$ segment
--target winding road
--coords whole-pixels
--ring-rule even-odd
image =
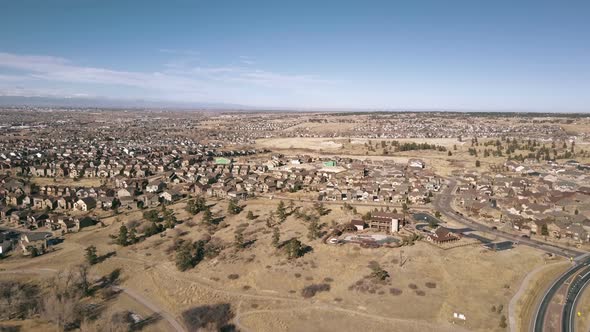
[[[590,256],[587,252],[570,248],[566,248],[497,230],[476,221],[456,212],[452,207],[452,203],[457,186],[457,181],[449,177],[447,186],[443,192],[434,199],[433,203],[433,207],[446,217],[475,230],[495,235],[498,237],[507,239],[517,243],[570,259],[575,264],[559,277],[544,294],[542,299],[537,308],[532,325],[533,332],[540,332],[544,331],[549,307],[555,296],[563,287],[567,287],[567,282],[571,280],[571,285],[567,291],[566,297],[561,316],[561,326],[562,332],[569,332],[574,330],[574,320],[576,312],[576,305],[580,295],[590,282]]]
[[[566,298],[563,309],[562,318],[562,332],[569,332],[575,330],[575,325],[576,309],[579,298],[583,292],[590,282],[590,268],[586,268],[577,275],[572,281],[567,293]]]
[[[569,248],[565,248],[544,242],[522,237],[489,227],[454,211],[452,207],[453,194],[456,190],[457,186],[457,181],[454,179],[447,179],[449,183],[442,193],[436,196],[432,203],[434,208],[439,211],[442,215],[448,218],[473,229],[474,230],[492,234],[512,241],[520,244],[525,245],[550,253],[568,258],[573,258],[587,253],[586,252]]]

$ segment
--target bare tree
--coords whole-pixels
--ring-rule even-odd
[[[83,282],[80,281],[80,274],[84,272],[87,284],[88,281],[87,268],[79,268],[78,273],[73,270],[69,270],[66,272],[61,272],[52,280],[48,283],[48,291],[43,299],[41,315],[44,319],[54,322],[60,330],[63,330],[77,325],[80,321],[80,317],[78,308],[83,294],[80,286]]]

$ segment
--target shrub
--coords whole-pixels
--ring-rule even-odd
[[[231,274],[226,277],[231,280],[235,280],[239,278],[239,275],[237,274]]]
[[[306,298],[310,298],[316,295],[316,293],[320,292],[329,291],[330,289],[330,285],[328,284],[313,284],[303,288],[301,292],[302,297]]]
[[[419,287],[415,284],[412,283],[408,285],[409,288],[413,290],[419,289],[417,288]]]
[[[426,282],[425,286],[428,288],[432,288],[430,289],[436,288],[437,284],[433,282]]]
[[[230,304],[224,303],[223,304],[211,305],[206,305],[192,308],[182,312],[181,316],[188,330],[193,331],[207,330],[224,331],[235,331],[236,329],[234,325],[230,323],[235,316],[231,308]]]
[[[401,295],[402,294],[402,290],[395,288],[390,288],[389,290],[390,294],[394,295],[395,296]]]

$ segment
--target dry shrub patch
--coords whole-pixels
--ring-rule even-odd
[[[201,306],[192,308],[185,311],[181,314],[183,320],[189,331],[201,331],[205,329],[217,331],[237,331],[234,325],[230,323],[235,316],[231,308],[230,304],[222,303],[223,304]]]
[[[389,291],[391,295],[397,296],[402,294],[402,290],[400,289],[394,288],[390,288]]]
[[[329,291],[330,289],[330,285],[328,284],[313,284],[308,286],[307,286],[302,289],[301,294],[304,298],[310,298],[316,295],[316,293],[320,292]]]

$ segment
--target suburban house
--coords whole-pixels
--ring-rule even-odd
[[[161,192],[166,186],[167,185],[163,182],[159,180],[155,180],[157,181],[150,182],[146,187],[146,192],[150,193],[154,193]]]
[[[182,197],[182,196],[179,191],[173,190],[167,190],[163,192],[158,196],[169,202],[171,202],[178,199]]]
[[[462,237],[460,235],[452,232],[448,229],[444,227],[440,226],[439,225],[432,233],[427,236],[427,240],[434,243],[444,243],[458,240]]]
[[[399,231],[400,227],[404,225],[405,219],[403,214],[394,213],[386,212],[374,212],[371,214],[371,218],[368,222],[369,228],[390,233],[394,233]]]
[[[94,198],[90,197],[80,198],[75,204],[74,202],[74,208],[75,210],[84,211],[89,211],[94,208],[96,207],[96,201]]]
[[[366,225],[364,220],[356,219],[352,219],[350,223],[356,230],[362,230],[365,228],[365,224]]]
[[[47,233],[43,232],[31,232],[29,233],[22,233],[20,240],[20,244],[24,255],[30,255],[35,253],[40,254],[44,253],[47,249],[48,245],[48,239],[51,235]]]

